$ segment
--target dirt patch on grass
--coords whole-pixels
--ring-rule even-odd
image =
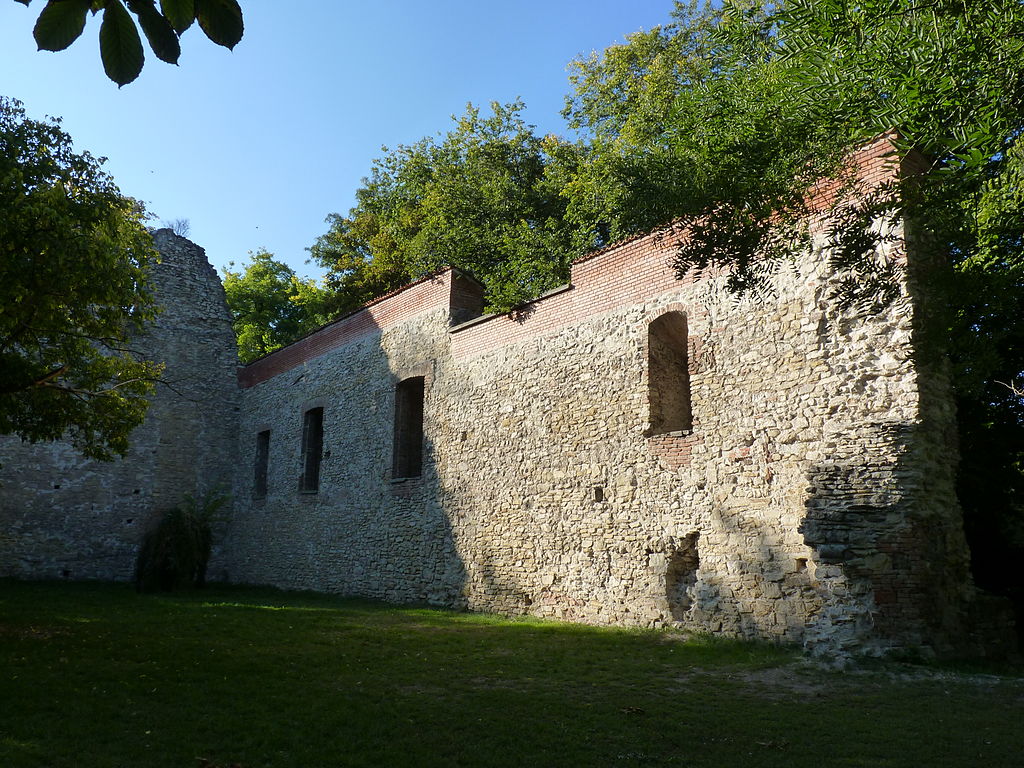
[[[469,681],[474,687],[486,689],[492,689],[527,690],[531,687],[528,681],[522,679],[489,677],[475,677]]]
[[[837,675],[829,675],[803,662],[755,669],[739,667],[705,668],[695,666],[671,676],[676,690],[691,690],[697,686],[716,682],[735,685],[760,698],[772,700],[790,699],[794,697],[811,698],[824,697],[853,686],[863,686],[863,681],[846,680]]]
[[[738,669],[726,672],[722,677],[739,683],[755,695],[771,700],[794,697],[819,698],[843,695],[855,690],[862,691],[886,688],[902,684],[941,684],[974,688],[981,692],[999,689],[1016,694],[1017,701],[1024,701],[1024,679],[990,674],[976,674],[914,666],[889,665],[882,667],[853,668],[838,672],[804,659],[791,664],[752,670]],[[696,669],[688,677],[705,676],[711,673]]]
[[[790,698],[795,695],[810,698],[821,697],[837,691],[837,687],[845,687],[846,683],[833,675],[826,678],[818,671],[796,664],[755,670],[747,670],[730,673],[728,677],[735,679],[751,689],[753,693],[771,699]]]
[[[16,626],[0,624],[0,637],[7,637],[22,640],[48,640],[60,636],[67,635],[68,631],[62,628],[50,626]]]

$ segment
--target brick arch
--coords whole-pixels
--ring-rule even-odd
[[[683,314],[689,321],[691,311],[689,307],[679,302],[672,302],[648,311],[644,314],[642,322],[645,329],[653,322],[663,315],[673,312],[677,312]]]

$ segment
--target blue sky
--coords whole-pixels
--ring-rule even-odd
[[[36,52],[30,29],[45,1],[34,0],[29,8],[8,0],[0,0],[0,94],[20,99],[31,117],[59,116],[79,148],[109,159],[105,166],[125,193],[142,200],[159,219],[189,219],[192,239],[204,247],[218,271],[229,262],[243,263],[249,250],[265,247],[302,274],[316,274],[304,249],[326,230],[326,214],[347,212],[357,188],[383,146],[407,144],[450,127],[450,115],[462,113],[468,101],[480,105],[524,98],[527,120],[544,133],[567,134],[560,112],[568,86],[566,67],[571,59],[625,40],[626,34],[667,22],[672,0],[465,0],[345,2],[302,0],[243,0],[246,34],[233,53],[213,44],[195,26],[184,34],[179,67],[167,65],[149,53],[140,79],[120,89],[103,75],[97,40],[100,17],[91,18],[82,37],[63,53]]]

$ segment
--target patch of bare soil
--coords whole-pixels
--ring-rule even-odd
[[[0,637],[10,637],[21,639],[48,640],[61,635],[67,634],[67,630],[57,627],[35,626],[16,626],[0,624]]]
[[[728,677],[735,679],[752,689],[754,693],[769,699],[779,699],[790,698],[795,695],[810,698],[824,696],[830,693],[834,693],[845,684],[840,677],[833,675],[824,676],[819,670],[808,665],[794,664],[780,667],[752,670],[746,670],[730,673]]]
[[[1024,701],[1024,678],[991,674],[968,673],[895,663],[872,664],[865,666],[850,665],[840,672],[830,665],[804,660],[788,665],[763,669],[730,671],[726,676],[750,688],[751,692],[768,699],[786,698],[795,695],[806,697],[824,697],[858,689],[889,687],[902,684],[931,683],[974,687],[981,691],[999,689],[1016,693],[1018,700]]]

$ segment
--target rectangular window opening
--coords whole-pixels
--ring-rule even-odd
[[[413,377],[400,382],[396,388],[394,442],[392,479],[419,477],[422,472],[423,438],[423,426],[425,381],[424,377]]]
[[[266,498],[268,491],[269,447],[270,443],[270,430],[265,430],[258,433],[256,445],[254,489],[254,494],[255,498]]]
[[[302,474],[300,478],[300,491],[304,493],[317,493],[319,489],[319,479],[323,445],[323,420],[324,408],[312,408],[304,414],[302,441]]]

